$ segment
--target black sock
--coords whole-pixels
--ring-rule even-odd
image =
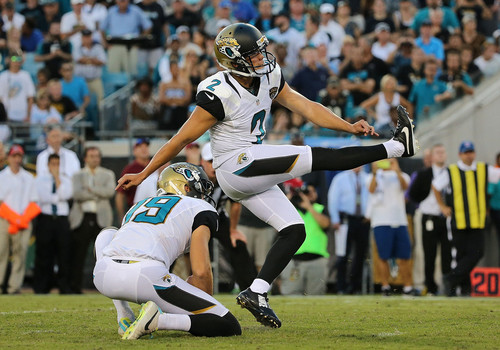
[[[205,336],[209,337],[241,335],[241,328],[239,323],[235,317],[229,312],[223,317],[210,313],[194,315],[189,315],[191,322],[191,327],[188,331],[195,336]]]
[[[275,280],[290,261],[295,253],[304,241],[306,236],[305,228],[303,224],[295,224],[282,229],[278,234],[278,239],[274,244],[267,254],[266,259],[257,277],[264,280],[270,284]]]
[[[382,144],[371,146],[364,146],[346,147],[341,149],[337,149],[314,147],[312,149],[312,171],[323,170],[346,170],[350,169],[379,160],[386,159],[388,156],[384,145]]]

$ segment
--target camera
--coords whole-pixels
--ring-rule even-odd
[[[290,200],[293,205],[297,208],[301,208],[300,203],[302,203],[302,198],[300,197],[300,193],[307,195],[309,194],[309,191],[306,185],[301,187],[294,187],[290,188],[291,198]]]

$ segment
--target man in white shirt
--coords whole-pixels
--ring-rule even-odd
[[[31,235],[32,227],[31,220],[40,213],[40,209],[36,203],[37,199],[37,193],[34,178],[29,172],[22,168],[24,154],[24,150],[20,145],[14,144],[10,149],[8,155],[8,166],[0,172],[0,281],[4,281],[8,261],[10,257],[12,267],[10,276],[7,283],[7,294],[15,294],[19,293],[24,279],[26,256]]]
[[[82,38],[81,30],[87,29],[94,32],[96,28],[96,25],[88,14],[82,10],[85,0],[71,0],[71,4],[73,11],[64,14],[61,19],[61,38],[64,40],[69,40],[73,50],[81,46]],[[100,35],[97,31],[94,36],[94,40],[100,40]]]
[[[443,277],[443,281],[446,295],[455,296],[457,291],[457,287],[461,287],[461,295],[468,295],[470,291],[470,273],[484,254],[485,226],[487,211],[487,191],[488,183],[498,183],[500,179],[500,169],[475,160],[476,156],[474,144],[469,141],[463,141],[459,148],[459,161],[449,166],[447,171],[442,173],[432,181],[432,185],[435,196],[443,215],[451,219],[452,244],[456,251],[456,263],[449,273]],[[445,197],[441,194],[445,190]]]
[[[52,153],[48,158],[48,165],[49,173],[40,174],[35,180],[40,206],[42,212],[38,219],[35,232],[36,240],[34,286],[34,292],[42,294],[49,293],[52,287],[54,266],[56,262],[58,267],[57,280],[57,285],[61,294],[67,294],[71,293],[69,282],[70,274],[71,238],[68,216],[69,208],[68,200],[72,197],[72,186],[70,177],[60,173],[60,156]]]
[[[76,153],[66,148],[62,147],[63,135],[60,126],[55,125],[52,129],[48,131],[46,140],[48,145],[48,147],[37,156],[36,165],[36,170],[38,175],[49,173],[48,164],[48,158],[50,154],[58,154],[60,158],[60,173],[72,178],[75,173],[80,170],[80,162]]]
[[[368,176],[367,181],[371,195],[367,215],[371,221],[379,257],[376,263],[380,274],[383,295],[389,296],[391,292],[389,283],[390,271],[388,259],[396,259],[403,282],[403,295],[415,295],[412,285],[411,256],[411,246],[406,213],[404,192],[408,187],[410,180],[409,175],[402,172],[396,159],[389,159],[376,162],[372,164],[373,173]]]
[[[2,29],[5,33],[9,31],[13,28],[20,31],[25,21],[25,17],[21,14],[16,12],[15,13],[14,2],[6,1],[2,13],[2,17],[3,25]]]
[[[396,44],[391,41],[391,30],[389,25],[385,22],[381,22],[376,25],[375,29],[375,33],[377,40],[372,46],[372,50],[371,51],[374,56],[386,62],[391,54],[398,48]]]
[[[10,60],[9,69],[0,74],[0,100],[4,105],[7,112],[8,121],[23,122],[29,122],[31,109],[35,92],[35,87],[32,79],[29,73],[21,69],[23,59],[22,56],[22,52],[16,52],[10,56]]]
[[[425,284],[427,289],[427,295],[436,295],[438,291],[438,286],[434,279],[436,253],[439,245],[441,253],[441,270],[443,274],[447,274],[451,268],[451,245],[448,236],[448,231],[446,223],[446,217],[441,214],[441,211],[431,187],[433,178],[437,178],[442,172],[447,173],[446,166],[446,150],[442,144],[435,144],[430,151],[432,165],[419,171],[413,180],[410,186],[409,195],[412,200],[420,204],[419,209],[422,214],[422,240],[424,255]]]
[[[330,60],[338,57],[341,55],[341,51],[345,35],[345,31],[343,27],[333,19],[334,10],[334,6],[329,3],[325,3],[320,6],[320,14],[321,18],[320,29],[328,34],[330,38],[330,43],[328,47],[328,56]]]

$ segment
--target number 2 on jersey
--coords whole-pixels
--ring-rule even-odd
[[[251,126],[251,132],[253,132],[257,125],[257,123],[259,123],[259,127],[260,135],[256,135],[257,139],[257,141],[252,143],[257,144],[261,144],[264,137],[266,133],[264,129],[264,120],[266,115],[266,111],[265,110],[261,110],[254,115],[252,119]]]
[[[215,91],[214,87],[220,85],[221,83],[221,81],[217,79],[213,79],[215,80],[212,80],[212,84],[208,85],[207,88],[209,90],[213,92]]]
[[[132,222],[139,223],[159,224],[164,222],[173,208],[181,199],[181,198],[173,196],[167,196],[163,197],[155,197],[142,200],[129,210],[123,221],[123,225],[129,222],[133,217]],[[136,215],[136,211],[141,211],[140,213]],[[145,208],[148,210],[141,210]]]

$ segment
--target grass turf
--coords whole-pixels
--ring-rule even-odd
[[[282,329],[265,328],[255,321],[250,313],[236,305],[234,295],[222,295],[216,296],[236,317],[241,323],[243,335],[239,337],[219,338],[198,338],[183,332],[157,331],[152,338],[144,337],[137,341],[122,341],[117,334],[116,314],[110,300],[98,294],[71,296],[22,294],[15,296],[0,296],[0,349],[29,349],[33,350],[56,349],[161,349],[169,348],[204,349],[386,349],[500,349],[500,301],[494,298],[414,298],[369,296],[271,297],[271,305],[283,322]],[[134,311],[138,312],[138,306],[133,306]]]

